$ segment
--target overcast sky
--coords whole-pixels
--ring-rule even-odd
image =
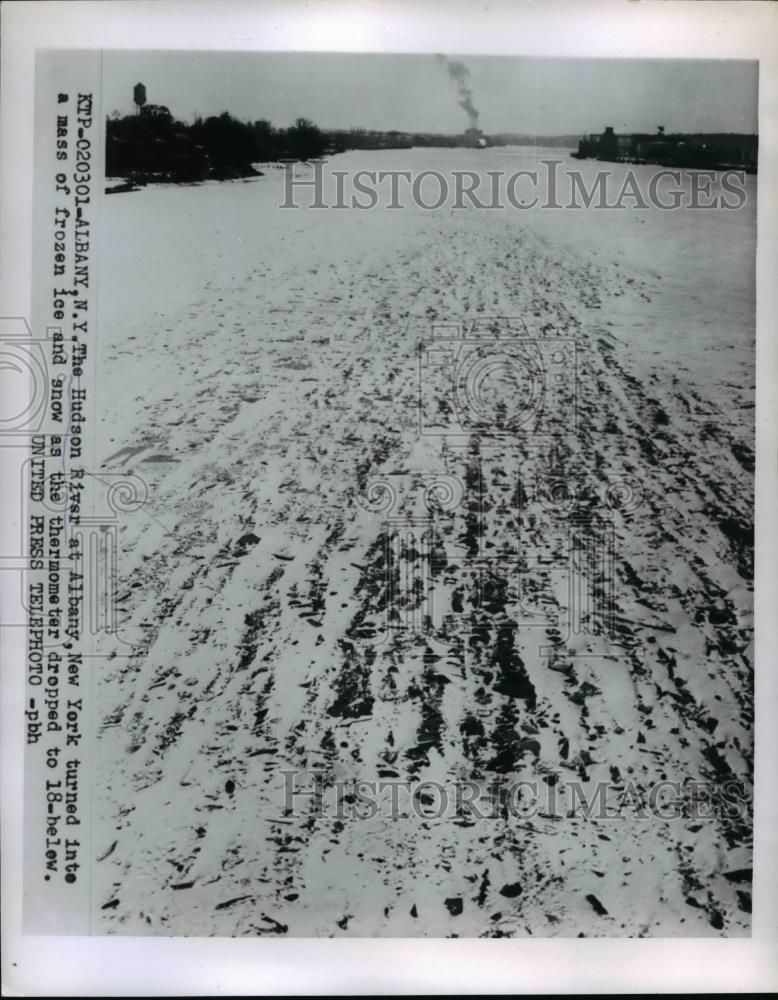
[[[166,105],[177,118],[190,121],[196,113],[205,117],[226,110],[243,119],[267,118],[276,125],[287,125],[300,115],[322,126],[452,132],[462,131],[468,122],[443,64],[432,55],[170,52],[104,52],[104,110],[132,112],[132,88],[137,81],[146,84],[149,102]],[[669,131],[757,131],[757,63],[738,61],[654,60],[569,60],[515,57],[452,56],[468,65],[474,102],[480,113],[480,127],[487,132],[509,131],[544,135],[602,131],[607,124],[619,131],[653,131],[660,123]]]

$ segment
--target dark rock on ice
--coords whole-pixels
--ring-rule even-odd
[[[608,915],[608,911],[594,894],[588,894],[586,897],[587,900],[598,915]]]
[[[745,868],[723,873],[725,878],[730,882],[741,883],[748,883],[752,882],[753,872],[752,868]]]
[[[245,555],[251,547],[255,545],[260,541],[259,537],[250,532],[240,537],[235,544],[234,553],[236,556],[241,557]]]

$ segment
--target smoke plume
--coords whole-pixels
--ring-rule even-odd
[[[463,108],[469,116],[471,127],[476,127],[479,113],[474,104],[472,90],[470,84],[470,72],[466,65],[460,61],[448,59],[445,55],[438,55],[437,58],[445,67],[451,80],[456,84],[459,106]]]

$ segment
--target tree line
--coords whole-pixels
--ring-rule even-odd
[[[229,179],[259,175],[255,163],[284,159],[306,160],[320,157],[328,147],[327,137],[315,124],[304,118],[298,118],[290,128],[276,128],[267,120],[242,121],[225,112],[217,116],[196,119],[190,124],[176,120],[168,108],[162,105],[146,104],[136,114],[124,116],[116,113],[108,117],[106,135],[106,176],[126,178],[141,183],[157,181],[190,182],[207,179]]]

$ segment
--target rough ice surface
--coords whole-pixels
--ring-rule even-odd
[[[141,476],[151,488],[147,506],[121,521],[117,595],[122,642],[105,641],[97,686],[99,731],[95,818],[95,921],[105,933],[252,936],[740,936],[750,933],[751,824],[748,812],[708,819],[517,817],[360,819],[284,811],[284,769],[333,780],[434,780],[450,788],[461,778],[516,775],[546,788],[556,780],[647,789],[661,780],[751,784],[755,178],[747,178],[749,201],[741,211],[280,211],[282,174],[271,170],[255,181],[146,189],[105,199],[100,264],[100,468]],[[578,421],[542,452],[549,478],[582,486],[596,521],[602,493],[614,479],[634,491],[635,506],[610,515],[614,557],[604,570],[585,564],[582,579],[591,596],[612,585],[619,654],[595,657],[600,636],[576,636],[558,657],[547,653],[563,633],[571,594],[557,570],[567,541],[555,512],[533,492],[539,455],[528,435],[470,429],[457,439],[420,433],[419,347],[435,324],[464,324],[519,316],[534,339],[569,338],[578,344],[579,386],[554,419]],[[436,555],[423,593],[411,585],[389,594],[394,570],[413,580],[422,556],[359,498],[376,482],[400,483],[395,514],[412,523],[425,475],[436,473],[466,485],[463,501],[437,511],[425,539]],[[344,153],[324,169],[519,169],[541,154],[517,150]],[[425,370],[421,406],[445,423],[446,373]],[[498,416],[509,430],[520,388],[499,372],[490,384]],[[430,606],[434,612],[424,631],[390,627]]]

